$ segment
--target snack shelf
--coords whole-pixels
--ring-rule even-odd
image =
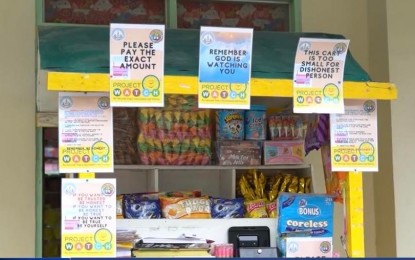
[[[319,180],[320,176],[314,173],[311,165],[299,165],[245,166],[241,167],[207,166],[165,166],[119,165],[115,166],[114,173],[99,174],[95,178],[117,178],[117,194],[124,194],[150,192],[187,191],[200,190],[203,195],[207,195],[215,197],[232,198],[236,198],[236,189],[240,176],[250,169],[255,169],[260,171],[266,176],[289,174],[293,176],[302,177],[311,177],[312,181],[310,187],[313,192],[315,190],[314,181],[317,183],[325,180]]]
[[[309,164],[293,165],[285,164],[283,165],[268,165],[246,166],[231,166],[209,165],[115,165],[114,167],[116,171],[119,170],[153,170],[157,169],[162,170],[184,170],[188,171],[207,170],[246,170],[250,169],[267,170],[284,170],[307,169],[312,166]]]

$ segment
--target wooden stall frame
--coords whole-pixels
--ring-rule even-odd
[[[363,193],[362,172],[348,172],[345,194],[346,221],[346,249],[349,257],[365,257],[364,236],[364,222]],[[53,91],[100,91],[105,92],[109,91],[109,75],[102,73],[83,73],[61,72],[47,72],[47,89]],[[357,82],[345,81],[343,85],[345,99],[367,99],[390,100],[397,99],[397,88],[393,83],[373,82]],[[264,97],[293,97],[293,89],[292,80],[288,79],[269,79],[251,78],[251,96]],[[197,89],[198,79],[194,76],[170,76],[168,75],[164,77],[165,81],[165,94],[197,94]],[[57,113],[38,113],[37,118],[37,127],[57,125]]]
[[[47,89],[55,91],[109,91],[109,75],[101,73],[83,73],[61,72],[47,72]],[[347,99],[372,99],[389,100],[397,98],[397,90],[395,85],[391,83],[375,82],[367,82],[345,81],[343,86],[344,88],[344,97]],[[273,79],[251,78],[251,96],[266,97],[293,97],[292,79]],[[167,75],[164,77],[165,83],[165,94],[197,94],[198,77],[194,76],[173,76]]]

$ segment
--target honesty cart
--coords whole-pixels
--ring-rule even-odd
[[[46,72],[46,86],[48,91],[80,91],[84,92],[109,91],[109,47],[108,43],[109,29],[71,26],[60,27],[48,26],[39,27],[39,41],[40,69]],[[251,96],[257,98],[263,97],[281,99],[288,99],[293,97],[293,62],[299,37],[320,38],[331,39],[344,37],[337,35],[318,33],[295,33],[255,32],[253,40],[253,50],[251,84]],[[188,30],[166,29],[165,44],[165,94],[181,94],[196,95],[198,82],[199,30]],[[349,172],[347,176],[346,200],[347,222],[347,250],[350,257],[364,257],[364,220],[362,177],[362,172]],[[344,73],[344,95],[346,99],[367,99],[392,100],[397,98],[397,89],[392,83],[372,82],[369,76],[348,52]],[[48,113],[38,112],[37,117],[37,127],[57,126],[57,118],[56,113]]]

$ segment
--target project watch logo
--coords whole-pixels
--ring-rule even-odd
[[[309,205],[306,200],[303,199],[299,201],[299,206],[300,206],[297,211],[300,216],[315,217],[319,216],[321,213],[321,209],[318,207],[314,205]]]

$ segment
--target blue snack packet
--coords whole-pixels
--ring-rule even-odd
[[[211,210],[211,217],[214,218],[243,218],[244,216],[244,209],[243,198],[228,199],[218,198],[210,198]]]
[[[124,217],[128,219],[152,219],[161,218],[160,204],[158,199],[153,199],[143,198],[139,196],[129,195],[124,195]]]
[[[310,236],[331,237],[333,236],[333,215],[334,205],[332,196],[324,194],[299,194],[283,192],[279,194],[277,199],[278,217],[278,224],[277,231],[278,235],[290,233],[306,233]]]

